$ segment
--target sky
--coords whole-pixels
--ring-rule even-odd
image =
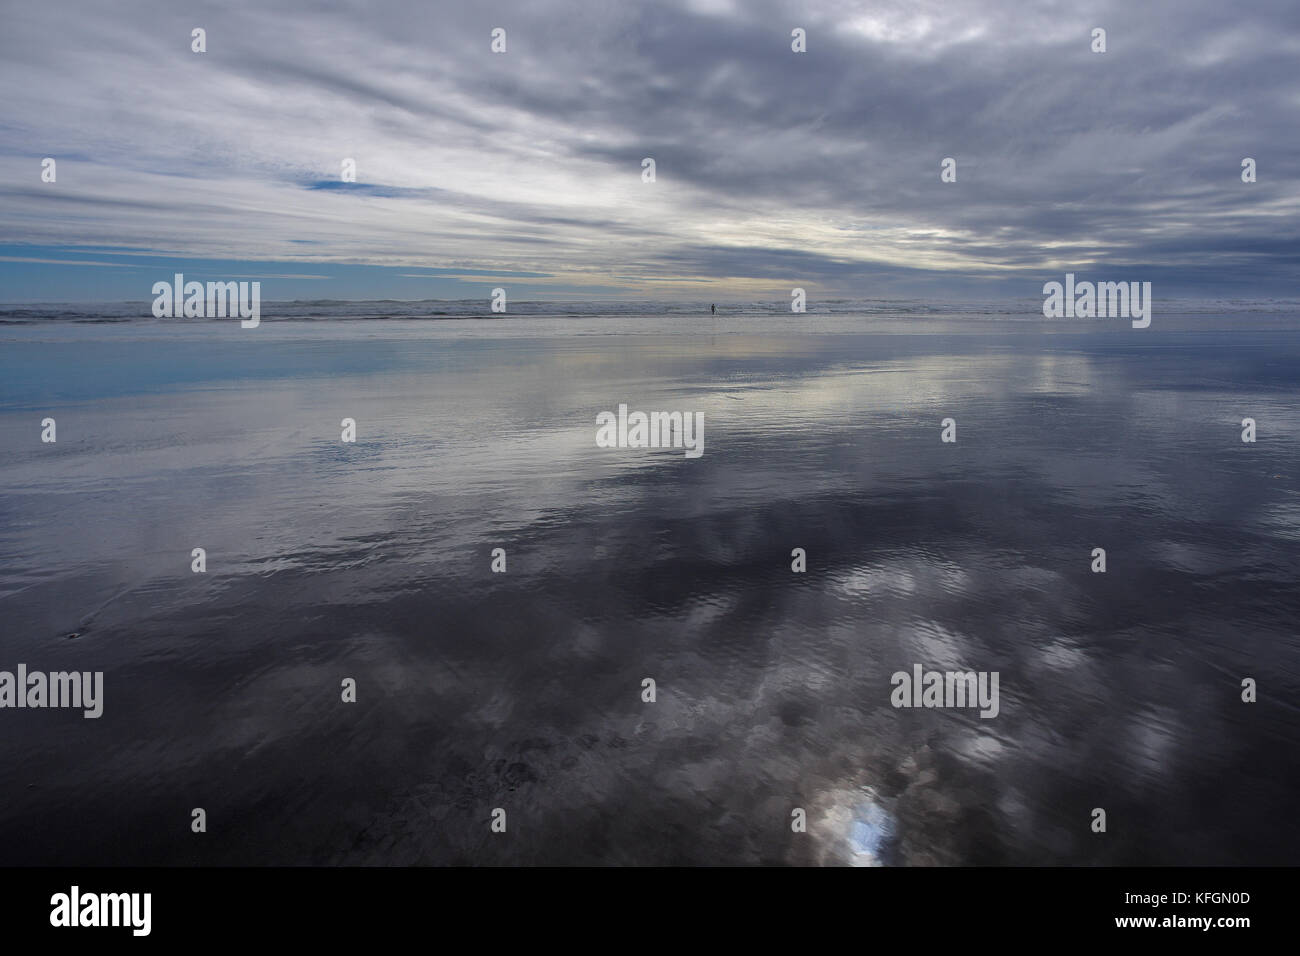
[[[1152,281],[1155,296],[1295,296],[1300,270],[1300,3],[1287,2],[930,2],[674,0],[484,2],[232,0],[209,4],[159,0],[0,2],[0,302],[148,300],[156,280],[261,279],[263,299],[486,298],[499,285],[518,298],[776,300],[802,286],[810,297],[1033,297],[1067,272],[1101,281]],[[1257,182],[1242,183],[1243,158],[1257,161]],[[206,53],[191,51],[193,29],[206,30]],[[943,159],[956,160],[956,182],[941,182]],[[492,30],[505,29],[506,52],[492,52]],[[806,53],[791,50],[794,28],[806,31]],[[1092,52],[1096,27],[1106,29],[1106,53]],[[41,181],[44,158],[55,159],[55,182]],[[342,162],[355,160],[356,182],[342,181]],[[655,181],[643,181],[643,159],[655,160]]]

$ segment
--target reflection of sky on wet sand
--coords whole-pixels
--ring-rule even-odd
[[[106,670],[105,718],[86,722],[55,711],[6,711],[0,836],[17,862],[463,862],[1190,863],[1295,862],[1300,839],[1291,815],[1300,682],[1295,575],[1300,563],[1300,418],[1295,401],[1300,335],[1285,333],[1046,334],[1031,327],[861,332],[846,324],[802,335],[771,322],[728,333],[594,334],[585,326],[499,325],[482,334],[401,322],[274,328],[257,349],[217,326],[4,332],[0,425],[0,608],[6,621],[2,666]],[[618,407],[705,412],[705,456],[595,448],[595,414]],[[1001,714],[891,709],[889,675],[912,667],[1000,671]],[[187,840],[187,808],[203,804],[228,835],[198,847]],[[485,821],[495,805],[509,810],[511,839],[492,839]],[[37,422],[57,416],[59,444],[41,447]],[[1259,679],[1261,703],[1239,703],[1240,677]],[[337,704],[341,677],[358,679],[358,704]],[[508,574],[488,573],[489,549],[508,548]],[[1240,443],[1240,418],[1260,421],[1260,443]],[[1092,807],[1108,809],[1110,834],[1088,831]],[[358,445],[339,443],[340,418],[358,420]],[[939,443],[940,418],[958,419],[958,444]],[[208,575],[188,572],[193,546],[208,549]],[[789,572],[791,548],[807,548],[809,573]],[[1108,549],[1108,574],[1087,571],[1095,546]],[[808,810],[808,834],[789,832],[794,806]],[[658,702],[640,703],[644,676],[658,680]],[[50,385],[39,369],[88,369]],[[180,813],[175,833],[157,820]]]

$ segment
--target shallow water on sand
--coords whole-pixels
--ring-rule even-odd
[[[1150,329],[981,320],[752,317],[727,321],[628,317],[567,319],[229,324],[32,325],[0,329],[0,669],[104,671],[104,716],[57,710],[0,709],[0,863],[540,863],[1167,864],[1300,863],[1294,795],[1300,782],[1300,334],[1282,321],[1218,331],[1212,319],[1155,321]],[[595,447],[595,415],[623,403],[640,410],[704,412],[704,455]],[[892,708],[890,674],[913,668],[999,672],[1000,713]],[[189,832],[193,807],[207,810],[208,834]],[[57,444],[39,442],[43,417],[57,419]],[[1259,703],[1241,702],[1241,678],[1258,681]],[[1107,549],[1107,574],[1090,573],[1092,548]],[[1258,443],[1240,441],[1242,417],[1257,419]],[[357,420],[357,443],[339,442],[342,418]],[[942,418],[957,419],[957,443],[940,442]],[[791,549],[806,548],[808,572],[791,573]],[[206,548],[207,573],[190,573],[193,547]],[[488,830],[495,807],[507,810],[507,834]],[[1094,807],[1108,812],[1108,833],[1090,832]],[[357,703],[340,702],[342,679],[357,680]],[[807,810],[808,833],[790,831],[794,807]],[[495,547],[507,549],[507,573],[490,572]],[[645,677],[657,681],[657,701],[640,700]]]

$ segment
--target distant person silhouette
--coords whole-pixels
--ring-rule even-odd
[[[711,308],[711,313],[716,316],[716,305],[712,303]]]

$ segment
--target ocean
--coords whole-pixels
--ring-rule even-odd
[[[1043,320],[1037,301],[983,305],[839,300],[794,316],[779,303],[709,304],[517,303],[497,317],[483,303],[264,303],[258,329],[230,320],[153,320],[147,304],[4,306],[0,319],[0,671],[103,672],[102,716],[39,706],[0,710],[0,862],[11,865],[432,864],[1230,865],[1300,863],[1300,634],[1300,303],[1278,300],[1157,303],[1150,329],[1121,320]],[[620,408],[703,415],[703,452],[597,445],[597,417]],[[893,674],[925,671],[997,673],[999,709],[894,706]]]

